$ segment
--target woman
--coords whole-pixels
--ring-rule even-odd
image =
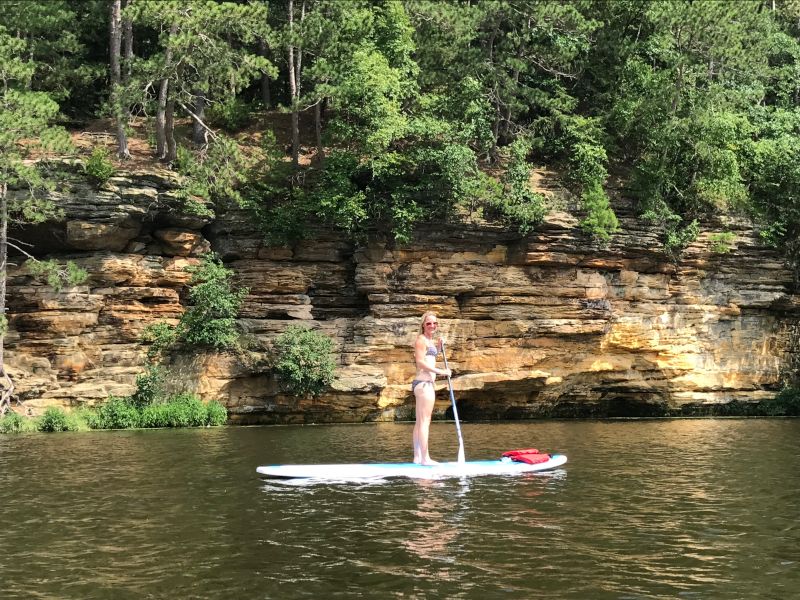
[[[416,367],[416,375],[412,383],[412,388],[416,401],[416,421],[413,434],[414,463],[425,465],[439,464],[430,458],[428,444],[430,423],[435,400],[435,393],[434,382],[437,375],[451,377],[451,369],[436,369],[436,357],[441,352],[444,341],[440,336],[435,343],[433,338],[438,329],[438,320],[436,314],[430,311],[423,314],[421,325],[421,330],[416,339],[414,347],[414,352]]]

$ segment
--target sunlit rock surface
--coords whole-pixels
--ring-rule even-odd
[[[793,275],[778,255],[763,245],[749,223],[730,220],[704,223],[701,235],[675,263],[662,253],[658,235],[620,207],[621,230],[604,249],[591,242],[579,227],[580,215],[554,210],[535,233],[523,238],[490,225],[432,226],[421,228],[414,243],[401,248],[379,240],[359,249],[324,230],[293,248],[265,247],[250,215],[232,209],[212,220],[176,209],[175,181],[169,174],[134,173],[114,178],[99,190],[80,182],[57,192],[68,219],[21,233],[47,256],[73,260],[90,273],[83,285],[56,292],[31,277],[22,263],[10,269],[8,295],[10,330],[6,342],[6,361],[25,407],[36,414],[49,405],[97,404],[111,395],[129,394],[144,364],[144,349],[138,341],[144,327],[159,320],[175,323],[183,310],[189,275],[184,269],[210,248],[217,252],[249,290],[239,319],[251,351],[243,356],[207,354],[174,357],[170,385],[222,401],[237,422],[308,422],[406,419],[414,416],[410,382],[414,374],[411,347],[425,309],[439,312],[461,414],[464,418],[520,418],[553,415],[626,415],[705,414],[730,401],[753,402],[772,396],[800,365],[800,297],[794,292]],[[291,324],[305,324],[333,337],[339,368],[332,390],[318,398],[297,398],[284,394],[266,366],[269,341]],[[714,252],[711,235],[724,230],[734,234],[729,253]],[[440,382],[436,413],[445,414],[450,404],[445,382]]]

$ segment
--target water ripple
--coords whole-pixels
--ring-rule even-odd
[[[421,481],[402,480],[316,484],[260,481],[253,471],[258,464],[289,462],[363,462],[407,459],[411,425],[243,428],[239,429],[0,436],[0,505],[4,507],[0,535],[0,563],[4,599],[171,598],[547,598],[560,599],[789,598],[800,585],[800,469],[797,443],[800,420],[677,420],[667,421],[553,422],[464,424],[468,458],[489,458],[508,448],[533,446],[565,452],[571,460],[563,470],[523,476]],[[438,458],[454,459],[458,445],[450,424],[435,423],[431,442]]]

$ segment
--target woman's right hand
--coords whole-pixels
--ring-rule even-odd
[[[443,368],[441,375],[449,378],[450,377],[452,376],[452,370],[448,368],[444,369]]]

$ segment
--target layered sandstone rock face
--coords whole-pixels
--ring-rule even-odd
[[[303,422],[387,420],[413,417],[413,399],[409,385],[414,373],[411,347],[425,309],[439,312],[462,417],[520,418],[544,415],[612,415],[695,414],[732,401],[753,402],[772,396],[800,366],[800,296],[793,294],[793,277],[778,255],[762,245],[747,222],[707,222],[699,238],[676,263],[664,256],[657,234],[620,208],[622,228],[608,247],[598,248],[580,229],[577,216],[554,210],[535,234],[522,238],[496,227],[468,225],[422,228],[413,244],[402,248],[378,240],[358,249],[328,230],[293,248],[267,248],[248,214],[232,210],[212,220],[181,210],[175,182],[168,173],[133,173],[114,178],[99,191],[78,178],[58,192],[68,220],[22,233],[46,255],[74,260],[91,274],[83,285],[56,292],[31,278],[23,264],[11,269],[9,281],[9,329],[6,360],[25,406],[34,413],[51,404],[73,406],[130,393],[145,361],[139,337],[144,326],[159,320],[177,321],[189,276],[184,268],[210,249],[216,250],[250,292],[241,311],[241,324],[252,352],[247,357],[204,353],[172,358],[170,383],[224,403],[237,422]],[[334,338],[339,367],[333,390],[317,398],[296,398],[283,394],[265,365],[270,340],[291,324],[306,324]],[[714,251],[711,235],[722,230],[735,234],[729,252]],[[437,413],[444,415],[450,402],[441,381]]]

